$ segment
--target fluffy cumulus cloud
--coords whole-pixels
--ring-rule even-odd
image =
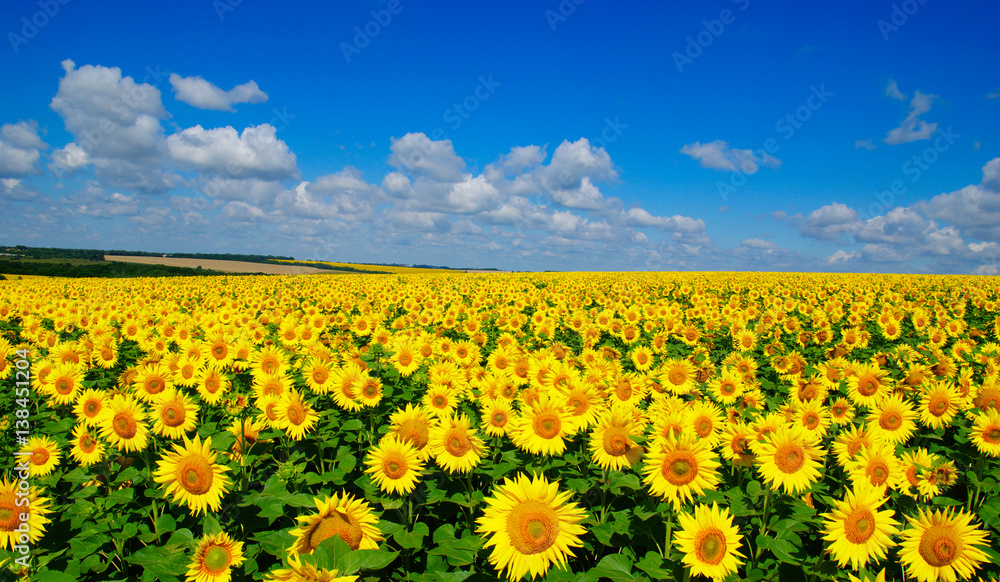
[[[840,241],[845,234],[850,234],[858,228],[859,222],[859,216],[858,212],[841,203],[834,203],[822,207],[810,213],[799,225],[799,231],[802,236],[823,240]]]
[[[39,165],[41,152],[49,147],[39,136],[37,123],[33,121],[21,121],[17,123],[0,125],[0,178],[22,178],[28,175],[41,173]]]
[[[910,102],[910,109],[907,116],[899,126],[889,131],[883,141],[890,145],[898,145],[931,138],[937,130],[937,123],[929,123],[919,117],[931,110],[932,103],[939,97],[935,95],[926,94],[916,91]],[[905,96],[899,89],[894,80],[886,90],[886,95],[894,99],[905,100]]]
[[[268,97],[253,80],[237,86],[230,90],[226,91],[199,76],[184,77],[174,73],[168,77],[176,99],[197,108],[211,110],[235,112],[234,104],[249,103],[253,104],[267,101]]]
[[[756,151],[748,149],[740,149],[730,148],[729,143],[721,139],[703,144],[699,142],[684,145],[679,152],[698,161],[702,167],[711,169],[749,174],[754,174],[762,167],[777,168],[781,166],[781,161],[764,151]]]
[[[295,179],[298,175],[295,154],[291,152],[287,144],[276,137],[276,129],[267,123],[249,127],[239,133],[232,127],[205,129],[198,125],[169,136],[166,141],[170,157],[182,166],[202,172],[221,173],[237,178],[258,178],[268,180]]]
[[[389,163],[398,170],[407,172],[441,182],[458,182],[462,180],[462,173],[465,167],[465,162],[456,153],[450,140],[433,141],[422,133],[409,133],[400,138],[392,138],[390,148],[391,152]]]
[[[1000,158],[994,158],[983,167],[983,177],[980,185],[971,185],[954,192],[937,195],[929,200],[916,204],[915,208],[925,215],[951,224],[959,228],[963,232],[986,241],[1000,241]]]

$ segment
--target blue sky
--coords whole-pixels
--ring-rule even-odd
[[[667,3],[616,4],[594,0],[458,3],[345,1],[310,7],[230,0],[141,4],[11,0],[0,6],[0,68],[6,80],[0,99],[0,244],[186,252],[261,252],[317,259],[500,267],[515,270],[780,270],[998,274],[1000,251],[1000,42],[993,28],[1000,12],[995,2],[847,2],[805,6],[799,3],[728,0],[673,7]]]

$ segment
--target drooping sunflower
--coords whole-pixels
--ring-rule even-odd
[[[644,449],[636,443],[635,439],[639,437],[642,431],[631,415],[627,415],[617,410],[606,412],[600,416],[597,425],[591,432],[589,446],[592,460],[606,470],[623,470],[638,462],[642,457]]]
[[[470,430],[470,419],[464,415],[455,415],[444,420],[431,431],[428,446],[430,455],[434,457],[437,464],[449,472],[467,473],[478,465],[486,451],[483,441],[476,435],[474,430]]]
[[[902,396],[893,394],[885,397],[876,405],[874,405],[867,416],[867,431],[873,440],[883,440],[895,444],[905,444],[917,428],[915,420],[917,415],[912,406],[903,400]]]
[[[384,540],[376,524],[378,520],[368,503],[362,499],[356,499],[350,494],[344,493],[322,500],[315,497],[316,513],[297,517],[300,527],[290,532],[295,539],[288,552],[298,554],[308,554],[314,552],[321,542],[333,536],[338,536],[353,549],[377,549],[379,541]]]
[[[235,439],[232,448],[232,456],[239,458],[255,444],[259,439],[259,433],[268,425],[261,419],[254,419],[247,418],[243,419],[234,419],[227,431],[234,435]]]
[[[836,502],[833,512],[823,514],[825,526],[823,530],[825,540],[831,542],[828,549],[842,568],[849,563],[855,571],[872,561],[879,562],[885,558],[888,548],[896,545],[891,538],[899,533],[899,522],[893,519],[894,514],[893,510],[877,511],[889,499],[874,489],[863,486],[852,491],[846,491],[844,500]]]
[[[100,423],[101,436],[120,451],[135,452],[143,450],[147,446],[149,430],[145,422],[146,414],[138,402],[130,395],[115,395],[103,410]]]
[[[719,582],[735,572],[745,557],[739,550],[742,540],[738,527],[733,524],[728,508],[720,509],[714,501],[711,506],[700,504],[696,505],[693,513],[678,513],[678,520],[681,530],[675,534],[673,543],[683,554],[682,562],[689,567],[692,574],[707,577]]]
[[[721,455],[731,462],[734,467],[750,467],[754,465],[755,458],[750,445],[755,434],[749,425],[741,422],[727,424],[722,436]]]
[[[484,547],[492,548],[489,561],[497,570],[505,571],[509,580],[515,581],[530,573],[532,578],[545,574],[553,563],[566,567],[568,557],[574,557],[572,548],[584,545],[579,538],[586,530],[579,523],[586,518],[586,513],[570,500],[570,492],[559,492],[558,482],[548,482],[543,475],[531,478],[519,473],[514,480],[505,477],[504,484],[487,499],[484,515],[477,520],[477,530],[484,538]]]
[[[977,449],[984,454],[992,457],[996,457],[1000,456],[1000,413],[992,409],[978,415],[970,432],[971,439]]]
[[[51,520],[46,516],[50,511],[48,498],[38,497],[38,491],[36,487],[30,487],[26,496],[19,487],[20,482],[16,480],[9,482],[0,477],[0,549],[13,549],[14,544],[21,544],[21,536],[27,535],[29,542],[34,545],[45,533],[45,527]],[[29,514],[26,522],[21,520],[22,514]],[[25,522],[27,526],[27,532],[23,531]],[[26,504],[19,500],[27,500]]]
[[[102,459],[104,451],[104,445],[97,437],[96,430],[84,424],[79,424],[74,427],[72,434],[73,436],[72,442],[73,444],[69,454],[81,465],[86,467],[97,463]]]
[[[245,560],[242,552],[243,548],[243,542],[233,540],[226,532],[214,534],[208,534],[202,537],[198,544],[186,575],[186,582],[230,582],[233,568],[241,565]]]
[[[921,582],[949,581],[971,578],[977,568],[988,559],[982,548],[988,547],[988,533],[970,524],[974,516],[961,510],[956,512],[952,509],[929,511],[919,508],[917,517],[905,516],[912,527],[902,532],[899,559],[906,569],[908,574]]]
[[[195,429],[197,425],[198,406],[185,394],[171,387],[161,394],[159,398],[153,403],[151,415],[153,419],[152,431],[156,434],[175,440],[180,439],[185,434]]]
[[[59,448],[56,442],[47,436],[36,436],[28,438],[26,443],[20,448],[20,453],[25,454],[30,454],[29,458],[29,472],[32,477],[41,477],[49,474],[59,465],[60,459],[60,455]]]
[[[376,447],[372,448],[365,462],[369,467],[365,470],[372,475],[372,479],[384,493],[407,494],[414,490],[419,480],[419,472],[424,469],[424,464],[417,451],[411,442],[396,435],[387,435]]]
[[[302,439],[315,425],[319,417],[314,408],[306,401],[302,397],[297,390],[292,389],[289,393],[278,401],[274,411],[277,417],[277,427],[285,431],[288,436],[297,441]]]
[[[512,430],[514,443],[521,449],[536,455],[552,455],[564,453],[566,446],[565,438],[575,432],[573,417],[556,401],[544,396],[526,410],[522,410],[522,415],[515,420]]]
[[[229,471],[228,467],[216,463],[217,454],[211,449],[211,437],[207,437],[203,443],[197,435],[193,441],[184,436],[183,444],[174,443],[174,451],[165,453],[157,465],[154,481],[165,485],[165,492],[172,495],[175,502],[187,505],[194,516],[209,510],[218,511],[221,505],[221,500],[231,483],[225,472]]]
[[[781,486],[786,494],[794,495],[808,490],[814,482],[818,480],[824,452],[819,449],[816,443],[802,427],[794,425],[786,425],[780,427],[767,441],[757,444],[755,449],[759,471],[766,481],[774,487]]]
[[[651,446],[646,457],[646,464],[643,470],[645,482],[652,494],[660,496],[670,501],[677,510],[692,499],[694,494],[700,495],[707,489],[711,489],[717,486],[720,479],[718,471],[720,464],[710,448],[701,441],[695,441],[689,436],[682,436],[678,438],[659,439]]]

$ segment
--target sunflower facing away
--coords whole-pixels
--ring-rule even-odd
[[[684,554],[683,561],[690,569],[692,574],[703,576],[716,580],[722,580],[736,571],[744,556],[739,550],[742,538],[737,527],[733,523],[728,508],[721,509],[714,502],[711,506],[700,504],[696,506],[693,513],[679,513],[678,520],[681,528],[672,542]]]
[[[645,483],[649,486],[651,493],[662,497],[672,502],[676,511],[693,498],[693,494],[702,494],[704,490],[716,487],[719,481],[718,471],[720,464],[710,448],[700,441],[694,442],[690,437],[660,439],[654,443],[647,455],[646,464],[643,469]]]
[[[939,580],[953,581],[957,579],[969,579],[980,564],[988,559],[981,547],[988,547],[988,533],[970,524],[974,516],[963,511],[954,512],[951,508],[945,510],[925,511],[920,507],[917,517],[906,516],[912,527],[903,532],[899,559],[909,574],[921,582],[933,582]]]
[[[837,502],[833,512],[822,514],[825,520],[824,539],[830,543],[829,550],[842,568],[849,563],[855,571],[872,561],[879,562],[885,558],[888,548],[896,545],[891,538],[899,533],[899,522],[893,519],[893,510],[877,511],[888,499],[879,491],[869,487],[861,486],[853,492],[847,490],[844,500]]]
[[[366,472],[372,474],[372,478],[384,493],[405,494],[412,492],[419,480],[419,473],[423,468],[423,462],[420,458],[415,447],[408,440],[404,440],[395,435],[388,435],[375,447],[371,451],[365,462],[369,467]]]
[[[312,553],[321,542],[333,536],[338,536],[353,549],[377,549],[379,541],[383,539],[380,530],[376,527],[377,518],[372,512],[368,503],[362,499],[355,499],[352,495],[345,493],[341,496],[335,495],[324,500],[314,499],[318,513],[297,517],[300,527],[290,532],[296,539],[289,549],[289,553],[305,554]]]
[[[823,452],[818,448],[805,429],[797,425],[787,425],[781,427],[766,441],[755,446],[760,473],[772,487],[782,487],[785,493],[792,495],[808,490],[819,477]]]
[[[574,556],[571,548],[583,546],[579,538],[586,530],[578,524],[587,517],[585,512],[569,500],[570,492],[559,492],[557,482],[549,483],[543,475],[530,478],[520,473],[513,481],[507,477],[492,497],[487,498],[484,515],[477,520],[477,532],[484,536],[484,547],[493,547],[488,561],[499,570],[505,570],[510,581],[518,580],[530,572],[532,579],[547,572],[551,564],[556,563],[566,568],[567,558]]]
[[[197,435],[193,441],[184,436],[182,444],[174,444],[174,451],[166,453],[157,464],[154,481],[166,485],[166,492],[173,495],[174,501],[185,504],[190,508],[192,516],[209,510],[216,511],[220,509],[222,496],[227,492],[230,481],[224,474],[229,468],[216,463],[216,454],[211,447],[211,437],[207,437],[203,443]]]
[[[232,568],[240,566],[245,560],[242,553],[243,543],[232,539],[228,534],[222,533],[205,535],[199,542],[186,576],[186,582],[230,582]]]

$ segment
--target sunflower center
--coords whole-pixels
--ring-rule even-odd
[[[545,439],[552,439],[559,435],[561,427],[561,421],[555,413],[549,412],[538,414],[533,420],[533,429],[536,435]]]
[[[217,575],[222,573],[230,566],[231,560],[230,552],[225,547],[218,545],[212,545],[204,552],[202,564],[203,568],[211,575]]]
[[[396,453],[392,453],[385,458],[382,464],[382,468],[387,477],[393,480],[397,480],[400,479],[408,473],[408,465],[405,458],[400,454]]]
[[[929,410],[932,415],[939,417],[945,414],[949,407],[949,401],[944,395],[935,395],[932,399],[929,406]]]
[[[616,393],[620,399],[626,401],[630,399],[632,395],[632,389],[630,385],[626,382],[621,382],[616,388]]]
[[[402,422],[396,432],[400,436],[411,443],[416,448],[419,450],[424,448],[428,442],[429,432],[427,425],[419,420],[407,420]]]
[[[56,383],[56,391],[62,395],[66,395],[71,393],[73,388],[73,383],[69,379],[65,378],[60,378]]]
[[[888,466],[883,461],[874,461],[868,465],[866,472],[866,476],[868,476],[872,485],[883,485],[887,481],[889,474]]]
[[[623,428],[613,427],[605,432],[603,440],[604,449],[607,454],[614,456],[620,456],[626,454],[630,448],[630,440]]]
[[[774,456],[774,461],[779,470],[787,474],[793,474],[799,471],[803,466],[805,462],[805,452],[802,446],[794,443],[789,443],[778,448]]]
[[[993,444],[1000,444],[1000,427],[989,427],[983,434],[983,439],[986,443]]]
[[[84,404],[84,412],[87,417],[94,417],[100,410],[100,403],[91,399]]]
[[[14,531],[19,522],[15,504],[15,496],[11,494],[0,495],[0,531]]]
[[[919,553],[924,560],[933,567],[943,567],[949,565],[962,555],[962,544],[960,538],[952,528],[940,524],[927,529],[921,537],[918,549]]]
[[[273,374],[277,369],[279,365],[278,361],[272,357],[267,357],[269,358],[262,359],[260,365],[261,370],[268,374]]]
[[[178,480],[183,488],[189,493],[195,495],[202,495],[210,490],[214,479],[214,473],[210,464],[206,458],[197,454],[196,456],[191,456],[181,462],[177,470],[177,474]]]
[[[695,547],[698,562],[714,565],[722,561],[726,554],[727,546],[725,538],[722,532],[716,528],[710,528],[702,531],[696,540]]]
[[[318,368],[313,371],[313,378],[314,382],[318,384],[322,384],[326,382],[329,376],[328,371],[324,368]]]
[[[879,383],[870,377],[865,377],[858,382],[858,391],[864,396],[869,397],[873,395],[878,391]]]
[[[162,391],[165,385],[160,378],[151,378],[147,380],[145,387],[148,394],[156,394]]]
[[[701,438],[705,438],[711,434],[713,426],[711,420],[706,417],[699,417],[694,424],[696,434]]]
[[[332,514],[324,518],[314,527],[309,537],[309,552],[315,550],[322,541],[335,535],[339,537],[353,549],[359,549],[363,534],[361,526],[347,514],[335,510]]]
[[[172,428],[182,425],[185,419],[184,409],[178,402],[170,402],[165,405],[161,413],[161,418],[164,424]]]
[[[862,507],[857,507],[844,519],[844,527],[845,535],[850,542],[854,544],[864,544],[874,533],[875,529],[874,527],[875,523],[874,516],[870,510]]]
[[[820,423],[819,417],[815,412],[810,412],[804,417],[803,422],[804,426],[811,430],[817,428]]]
[[[89,434],[85,434],[80,440],[78,444],[81,451],[85,453],[89,453],[93,452],[96,448],[96,442]]]
[[[672,384],[677,385],[681,385],[686,381],[687,377],[686,373],[681,370],[672,370],[669,375],[669,380]]]
[[[403,367],[407,367],[412,363],[413,359],[411,354],[405,352],[400,354],[398,358],[399,364]]]
[[[917,472],[918,470],[916,466],[910,466],[907,470],[905,474],[907,479],[911,486],[915,487],[919,485],[919,480],[917,476]]]
[[[307,415],[301,403],[299,402],[293,401],[288,404],[287,415],[289,422],[297,426],[301,424],[305,421]]]
[[[445,437],[447,451],[454,457],[462,457],[472,450],[472,445],[470,440],[467,435],[460,431],[455,430]]]
[[[362,389],[362,393],[364,397],[371,399],[378,397],[378,386],[373,382],[368,382],[363,385]]]
[[[445,408],[447,404],[447,398],[442,395],[435,395],[432,400],[432,406],[435,408]]]
[[[879,424],[882,429],[889,430],[895,430],[899,429],[903,421],[901,414],[896,411],[887,411],[879,417]]]
[[[543,552],[555,543],[560,531],[558,513],[540,500],[527,500],[521,502],[510,510],[507,520],[507,532],[511,543],[518,552],[524,555],[531,555]]]
[[[118,412],[113,419],[113,427],[116,433],[120,438],[127,439],[133,438],[137,433],[137,424],[132,415],[126,412]]]
[[[49,460],[50,454],[46,448],[40,448],[35,450],[32,454],[30,459],[32,464],[38,466],[43,465]]]
[[[491,422],[494,426],[499,427],[505,426],[508,420],[507,415],[503,412],[494,412],[491,418]]]
[[[694,480],[697,475],[698,469],[697,461],[694,455],[687,451],[675,451],[668,454],[663,464],[661,471],[662,476],[670,483],[675,486],[682,486],[687,484]]]
[[[842,404],[834,404],[831,408],[831,414],[835,417],[839,418],[845,415],[847,411],[846,405]]]
[[[736,388],[735,384],[729,381],[725,381],[720,384],[719,389],[720,394],[724,396],[731,396],[736,393]]]

